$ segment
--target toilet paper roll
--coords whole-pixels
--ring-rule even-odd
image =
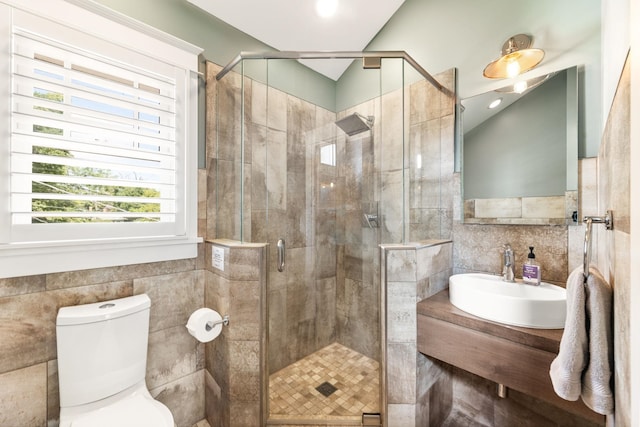
[[[209,342],[216,338],[221,333],[223,325],[222,320],[222,316],[217,312],[208,308],[201,308],[193,312],[188,321],[186,327],[191,335],[201,342]],[[212,327],[208,327],[207,324],[211,325],[217,322],[220,322],[218,324]]]

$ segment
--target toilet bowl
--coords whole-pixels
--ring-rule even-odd
[[[174,427],[174,422],[171,412],[166,406],[152,398],[147,389],[145,384],[141,383],[116,395],[91,404],[82,405],[74,407],[61,408],[60,427],[150,427],[163,426]]]
[[[150,300],[146,294],[98,303],[61,308],[58,313],[56,325],[58,357],[58,369],[60,400],[60,427],[174,427],[174,421],[170,410],[151,396],[145,382],[149,320]]]

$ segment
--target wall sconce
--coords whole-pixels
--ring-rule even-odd
[[[533,68],[539,64],[544,57],[544,51],[540,49],[530,48],[532,40],[530,36],[523,34],[519,34],[509,38],[502,46],[502,56],[498,59],[488,64],[482,73],[485,77],[494,79],[511,78],[515,77]]]

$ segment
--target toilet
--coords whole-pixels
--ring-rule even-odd
[[[60,402],[60,427],[174,427],[173,417],[169,409],[150,395],[145,382],[150,304],[150,298],[145,294],[108,301],[61,308],[58,313],[56,324]]]

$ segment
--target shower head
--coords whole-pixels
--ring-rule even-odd
[[[351,136],[371,129],[373,125],[374,120],[374,116],[370,116],[366,117],[358,113],[354,113],[350,115],[335,122],[335,124],[343,130],[347,135]]]

